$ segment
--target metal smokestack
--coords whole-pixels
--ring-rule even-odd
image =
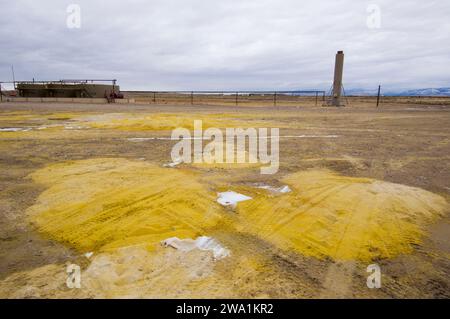
[[[343,73],[344,58],[344,54],[343,51],[338,51],[336,55],[335,66],[334,76],[333,89],[332,105],[337,106],[341,106],[342,83]]]

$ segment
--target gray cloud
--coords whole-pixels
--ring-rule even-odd
[[[374,88],[380,83],[387,89],[449,86],[450,74],[450,5],[448,0],[423,1],[415,0],[386,1],[326,0],[307,1],[285,0],[236,0],[218,1],[208,0],[96,1],[82,0],[62,1],[0,0],[2,15],[0,22],[0,79],[10,79],[10,64],[14,64],[17,79],[104,78],[117,78],[123,89],[310,89],[315,88],[328,89],[331,84],[335,51],[342,49],[346,52],[345,87],[350,88]],[[66,8],[72,2],[81,6],[81,29],[69,29],[66,25]],[[368,15],[367,8],[372,2],[381,8],[381,29],[368,29],[366,22]]]

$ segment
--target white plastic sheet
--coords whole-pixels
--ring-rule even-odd
[[[252,199],[252,197],[237,193],[233,191],[228,191],[226,192],[218,193],[218,195],[217,202],[223,206],[227,206],[236,207],[238,202],[240,202]]]
[[[172,168],[175,167],[180,164],[184,162],[183,161],[182,159],[178,159],[174,160],[172,163],[164,164],[163,163],[163,167],[168,167]]]
[[[221,247],[220,243],[213,238],[205,236],[199,236],[196,240],[190,239],[180,239],[177,237],[172,237],[162,241],[162,245],[166,247],[172,247],[181,251],[188,252],[194,249],[198,249],[206,251],[212,251],[215,260],[221,259],[230,256],[230,251],[222,246]]]
[[[32,129],[30,128],[16,128],[12,127],[10,128],[0,128],[0,132],[12,132],[25,131],[29,131]]]
[[[286,185],[284,186],[279,187],[275,187],[267,185],[260,185],[255,187],[258,187],[256,188],[264,189],[277,193],[282,193],[282,194],[291,192],[291,191],[290,187]]]

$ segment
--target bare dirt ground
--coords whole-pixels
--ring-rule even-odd
[[[280,171],[274,175],[262,176],[257,170],[198,168],[200,179],[221,178],[238,185],[247,185],[251,183],[279,184],[280,178],[299,171],[327,169],[343,176],[367,178],[419,188],[440,196],[450,204],[450,104],[444,104],[384,103],[377,109],[369,102],[354,99],[346,108],[312,107],[277,107],[190,105],[121,104],[97,105],[7,103],[0,104],[0,212],[0,296],[5,298],[170,297],[333,298],[450,298],[450,213],[448,209],[434,222],[423,225],[423,237],[412,245],[412,251],[389,258],[372,260],[380,265],[382,272],[382,288],[368,290],[366,283],[368,262],[360,260],[336,260],[330,257],[318,258],[280,247],[255,233],[231,232],[215,228],[213,235],[233,252],[231,258],[212,262],[206,252],[197,252],[188,256],[162,248],[151,251],[130,250],[137,262],[122,262],[121,254],[92,261],[73,245],[55,239],[29,219],[29,210],[49,187],[33,180],[29,175],[52,164],[101,158],[117,158],[148,163],[159,166],[170,161],[170,151],[175,142],[161,139],[130,142],[130,138],[170,136],[170,130],[143,128],[140,116],[164,114],[176,117],[189,115],[189,118],[218,118],[245,123],[249,127],[280,127],[280,135],[306,137],[280,139]],[[78,263],[87,274],[88,289],[67,289],[66,284],[66,264]],[[111,273],[113,267],[117,274],[126,274],[113,289],[105,284],[93,264]],[[110,125],[91,117],[121,114],[139,118],[135,121]],[[124,269],[114,268],[123,265],[133,265],[142,276],[136,279]],[[195,266],[195,274],[174,275],[169,281],[171,271],[184,272]],[[84,117],[90,117],[96,124],[86,128]],[[307,137],[309,136],[337,136],[333,138]]]

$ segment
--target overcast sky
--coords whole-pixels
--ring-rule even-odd
[[[85,78],[117,78],[122,89],[149,90],[258,89],[330,89],[336,50],[345,50],[344,85],[346,89],[357,88],[374,88],[380,83],[387,89],[425,88],[450,86],[450,0],[377,0],[373,1],[355,0],[157,0],[111,0],[105,1],[83,0],[0,0],[0,80],[11,80],[11,65],[13,63],[17,80],[43,80]],[[70,4],[78,4],[81,10],[81,28],[68,28],[67,17],[75,17],[66,10]],[[378,7],[381,19],[376,19]]]

